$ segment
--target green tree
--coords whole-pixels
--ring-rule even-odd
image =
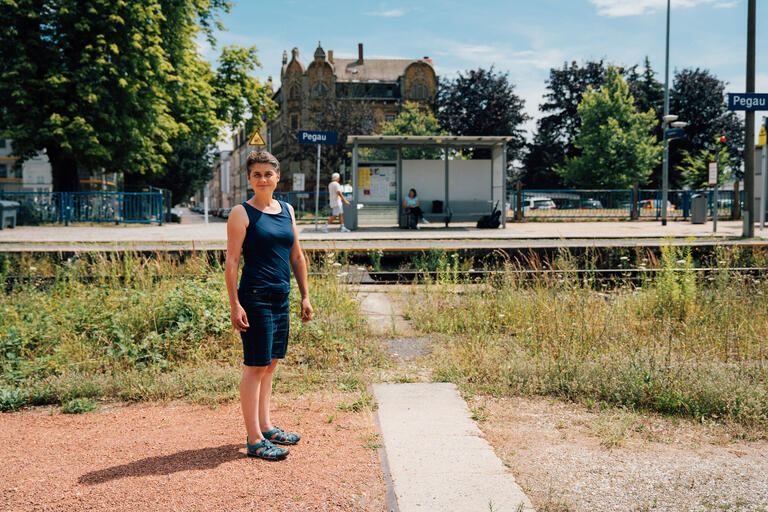
[[[693,154],[685,150],[681,150],[682,156],[682,160],[677,169],[681,176],[683,183],[693,189],[697,189],[709,186],[708,182],[709,176],[709,163],[717,161],[718,153],[719,153],[718,181],[721,183],[726,180],[732,179],[733,175],[732,168],[730,164],[731,157],[727,145],[716,143],[697,153]]]
[[[635,108],[635,102],[617,68],[608,67],[606,83],[599,91],[591,90],[585,94],[578,108],[578,113],[583,121],[574,145],[581,152],[579,156],[568,158],[563,166],[555,169],[567,183],[584,188],[629,188],[634,182],[645,183],[661,155],[661,147],[656,138],[649,134],[655,120],[654,112],[638,113]]]
[[[401,111],[392,121],[383,123],[379,130],[379,135],[414,135],[419,136],[442,135],[447,134],[440,127],[437,119],[430,108],[415,102],[406,102],[403,106]],[[402,153],[403,159],[439,159],[442,155],[440,150],[420,148],[404,148]]]
[[[744,125],[735,112],[728,111],[725,95],[725,83],[708,71],[696,68],[683,70],[675,74],[673,85],[670,96],[670,112],[679,116],[679,119],[688,123],[685,129],[685,138],[674,142],[670,154],[670,170],[677,170],[683,157],[683,151],[693,154],[699,154],[708,149],[712,142],[721,135],[725,135],[729,156],[729,165],[733,170],[735,176],[740,178],[744,141]],[[670,172],[670,183],[674,186],[681,184],[682,176],[676,172]]]
[[[523,123],[530,118],[524,111],[524,101],[514,93],[515,85],[509,81],[508,74],[495,72],[492,66],[489,70],[481,68],[461,74],[454,80],[440,82],[436,101],[437,115],[441,128],[453,135],[472,135],[481,136],[485,135],[512,136],[512,140],[508,144],[508,157],[509,161],[521,158],[525,144]],[[470,151],[474,156],[487,153],[487,148]]]
[[[2,136],[13,139],[15,152],[22,160],[44,150],[51,163],[55,190],[78,190],[78,169],[125,172],[126,183],[149,180],[153,176],[171,176],[184,159],[178,153],[195,146],[198,155],[210,150],[223,122],[232,122],[254,108],[236,109],[237,103],[254,104],[247,95],[249,85],[245,84],[239,99],[217,87],[214,73],[198,54],[193,38],[203,35],[212,40],[212,26],[219,26],[217,14],[228,9],[228,4],[221,0],[2,0],[0,11],[0,112],[2,116]],[[254,122],[261,122],[261,116],[254,116]]]

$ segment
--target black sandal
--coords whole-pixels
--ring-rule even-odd
[[[250,444],[246,438],[247,452],[247,456],[261,458],[267,460],[282,460],[290,453],[288,449],[281,448],[276,446],[269,440],[265,439],[256,444]]]
[[[271,430],[266,432],[261,432],[264,438],[274,443],[284,445],[293,445],[297,444],[300,439],[300,435],[293,433],[287,433],[276,427]]]

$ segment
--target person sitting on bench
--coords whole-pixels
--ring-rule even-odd
[[[422,209],[420,208],[416,190],[412,188],[408,191],[408,196],[403,201],[403,207],[406,215],[412,215],[415,220],[415,229],[419,229],[418,222],[421,221],[426,224],[430,224],[424,217]]]

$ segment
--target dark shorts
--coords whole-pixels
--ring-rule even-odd
[[[246,313],[249,327],[246,331],[240,333],[243,345],[244,365],[249,366],[268,366],[272,363],[272,359],[284,359],[287,350],[289,330],[289,293],[276,291],[262,290],[238,290],[238,296],[241,304]]]

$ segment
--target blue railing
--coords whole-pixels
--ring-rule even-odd
[[[558,190],[523,190],[523,217],[530,218],[630,218],[632,213],[632,190],[595,190],[562,189]],[[690,217],[691,198],[698,193],[707,197],[709,215],[713,215],[715,200],[713,190],[669,190],[668,195],[667,214],[669,218],[686,219]],[[662,213],[661,189],[640,189],[638,193],[638,213],[640,218],[659,218]],[[733,204],[734,194],[732,190],[719,190],[717,200],[719,216],[730,215]],[[516,208],[516,197],[512,196],[509,201],[510,209],[508,215],[512,216]],[[744,194],[740,193],[740,202]]]
[[[163,224],[163,194],[158,192],[144,193],[104,192],[0,192],[0,199],[19,202],[21,206],[17,218],[18,224],[62,223],[67,224],[71,222],[156,223]]]

